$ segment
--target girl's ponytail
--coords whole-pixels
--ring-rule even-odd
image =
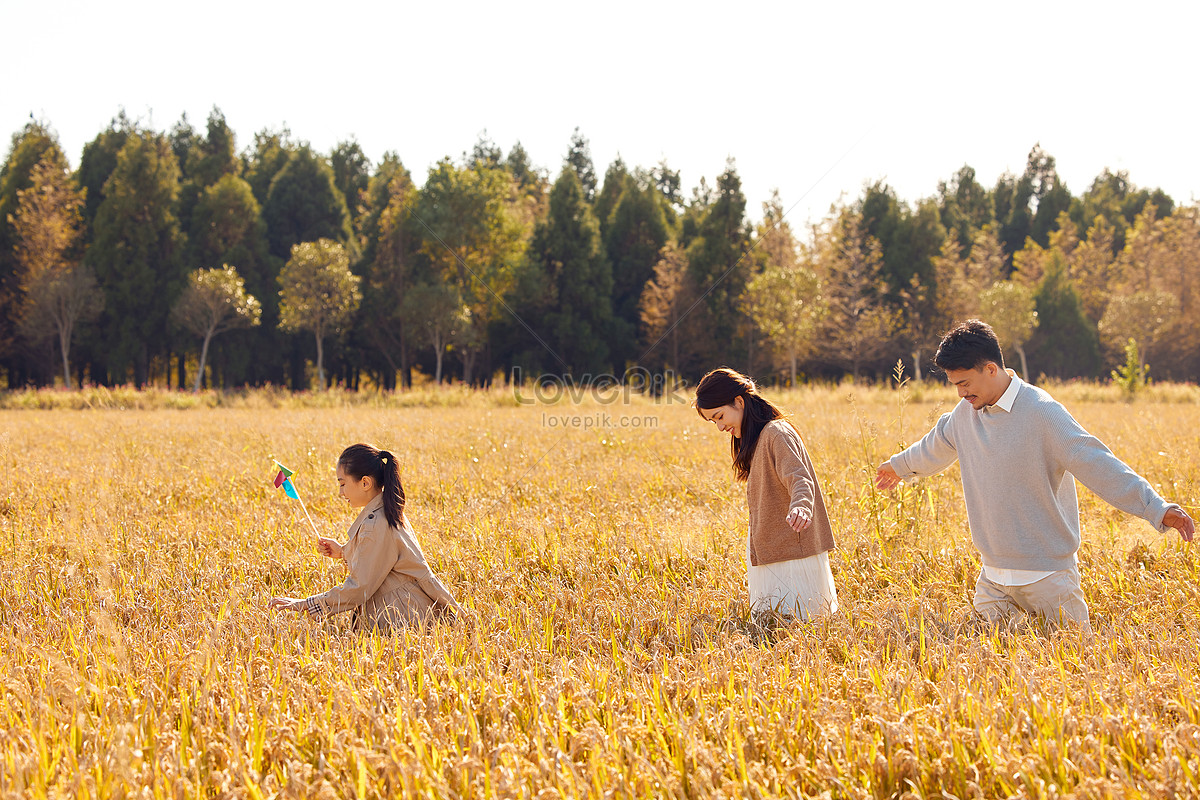
[[[381,461],[381,485],[383,493],[383,511],[390,527],[397,528],[401,526],[405,501],[405,496],[400,477],[398,462],[389,451],[381,450],[379,454]]]
[[[346,448],[339,458],[338,463],[346,474],[356,480],[369,475],[382,491],[382,502],[384,515],[390,527],[398,528],[402,525],[405,497],[400,478],[398,460],[388,451],[378,449],[370,445],[359,443]]]

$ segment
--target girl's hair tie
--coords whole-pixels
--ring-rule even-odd
[[[385,465],[387,464],[388,460],[387,456],[383,456],[382,458],[381,456],[381,463]]]

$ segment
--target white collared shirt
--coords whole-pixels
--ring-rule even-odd
[[[1053,571],[1010,569],[991,566],[985,563],[983,567],[984,576],[993,583],[1006,586],[1022,586],[1031,584],[1051,575]],[[1008,387],[999,399],[993,404],[982,409],[987,413],[1011,412],[1021,385],[1023,382],[1012,369],[1005,369],[1011,379]]]

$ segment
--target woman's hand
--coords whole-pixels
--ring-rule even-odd
[[[335,540],[323,537],[319,537],[318,542],[318,550],[321,555],[336,559],[342,558],[343,547]]]
[[[277,610],[283,610],[302,611],[306,610],[306,598],[281,597],[273,597],[270,603],[270,608]]]
[[[804,507],[796,506],[790,510],[785,519],[786,523],[796,532],[801,532],[809,527],[811,523],[811,514]]]

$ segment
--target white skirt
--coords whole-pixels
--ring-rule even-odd
[[[806,620],[836,612],[838,608],[837,596],[827,551],[810,557],[754,566],[750,561],[749,544],[747,540],[747,578],[752,612],[759,613],[772,610]]]

